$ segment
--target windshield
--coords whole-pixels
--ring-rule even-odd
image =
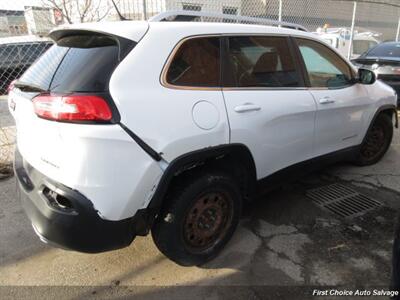
[[[108,90],[108,83],[113,71],[119,62],[119,47],[117,41],[113,38],[102,36],[95,36],[82,35],[78,36],[71,36],[60,39],[57,44],[52,46],[45,54],[22,75],[20,82],[33,85],[49,91],[61,93],[74,92],[103,92]]]
[[[372,49],[367,53],[367,56],[380,57],[389,57],[400,58],[400,43],[383,43]]]

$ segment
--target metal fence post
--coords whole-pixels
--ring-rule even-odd
[[[282,0],[279,0],[279,6],[278,21],[281,22],[282,20],[282,7],[283,5]],[[281,25],[278,26],[281,27]]]
[[[147,20],[147,13],[146,0],[142,0],[143,15],[143,19],[146,20]]]
[[[358,2],[354,1],[353,12],[351,28],[350,41],[348,53],[348,59],[351,59],[352,50],[353,42],[354,33],[355,21],[357,7],[357,3]]]
[[[396,42],[400,41],[399,40],[400,30],[400,16],[399,18],[397,30],[396,37]]]

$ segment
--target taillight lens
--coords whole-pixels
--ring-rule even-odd
[[[11,93],[9,92],[12,91],[14,89],[15,83],[17,80],[13,80],[10,84],[7,89],[7,93]]]
[[[43,94],[34,98],[33,101],[35,112],[38,116],[45,119],[68,122],[90,121],[110,121],[112,118],[112,112],[107,102],[101,97],[93,95],[71,95],[65,96],[43,95]]]

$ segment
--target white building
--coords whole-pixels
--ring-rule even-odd
[[[47,8],[39,7],[25,7],[25,19],[27,23],[28,33],[32,35],[45,35],[55,26],[54,11]]]
[[[166,10],[186,10],[215,12],[238,15],[242,14],[242,4],[243,0],[188,0],[184,1],[168,0],[120,0],[118,6],[122,14],[128,18],[136,20],[147,19],[152,16]],[[119,18],[113,9],[110,14],[112,19]]]

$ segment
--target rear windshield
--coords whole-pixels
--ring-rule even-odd
[[[57,44],[52,46],[47,52],[24,73],[20,79],[21,82],[31,84],[39,87],[45,90],[62,93],[75,92],[103,92],[108,90],[108,83],[113,71],[119,62],[119,48],[118,43],[115,39],[104,36],[93,36],[82,35],[78,36],[71,36],[60,39]]]
[[[381,44],[374,48],[370,50],[367,54],[367,56],[382,57],[393,57],[400,58],[400,43],[383,43],[385,44]]]

